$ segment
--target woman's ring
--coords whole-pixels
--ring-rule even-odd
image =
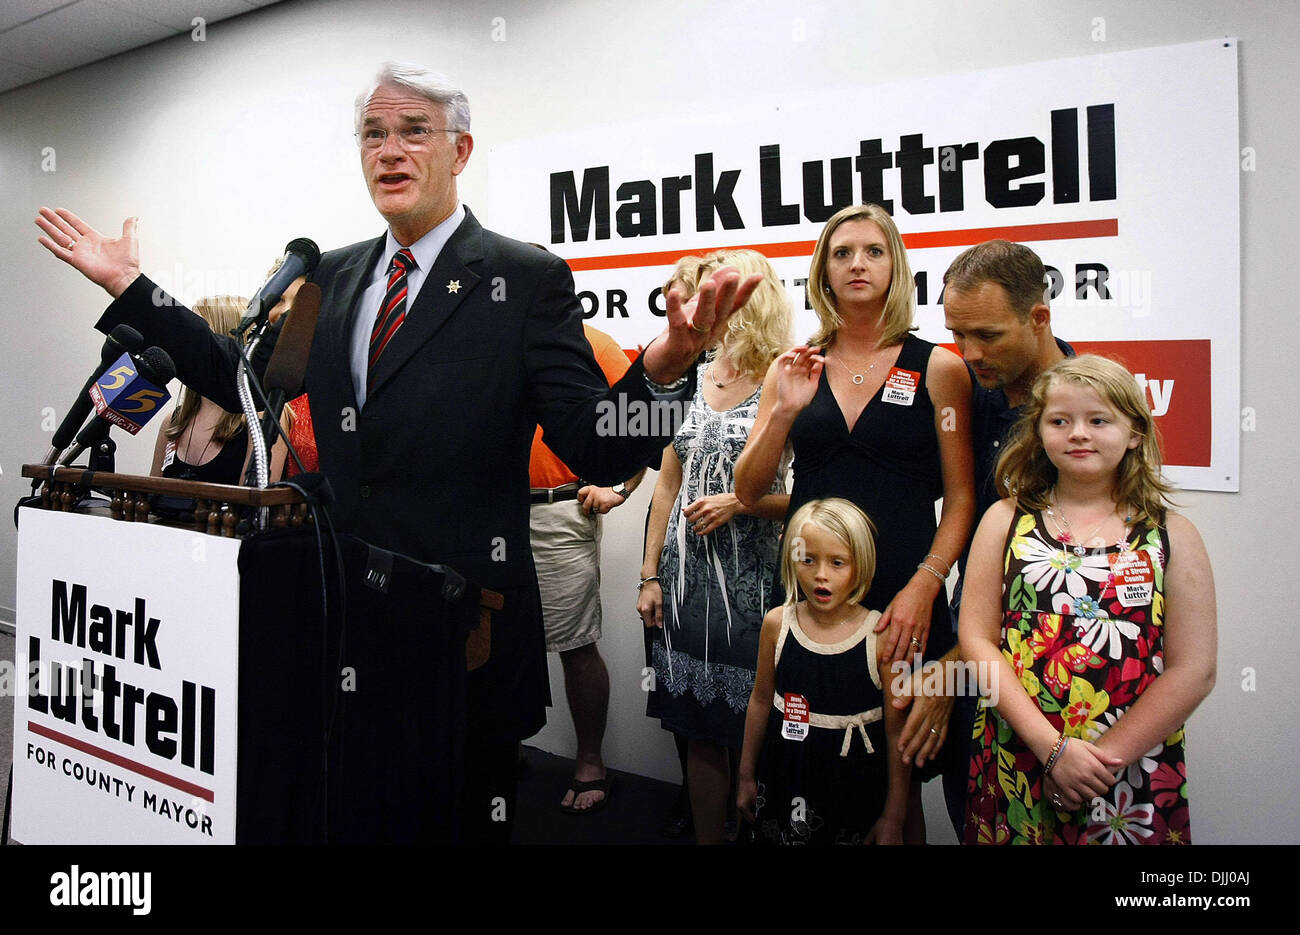
[[[936,736],[938,736],[940,732],[935,728],[931,727],[930,729],[930,733]]]
[[[920,640],[914,636],[913,636],[910,641],[912,645],[914,645],[919,648],[921,644]]]
[[[706,328],[702,328],[697,326],[693,320],[690,324],[691,329],[699,333],[704,334],[708,333],[710,329]]]

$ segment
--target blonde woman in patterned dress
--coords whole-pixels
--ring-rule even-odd
[[[769,588],[777,566],[779,527],[788,505],[783,472],[752,508],[743,508],[733,493],[733,470],[755,419],[763,376],[771,362],[791,344],[791,303],[769,263],[754,251],[725,251],[707,257],[699,269],[700,278],[723,266],[765,277],[745,306],[733,315],[723,342],[698,369],[695,398],[672,444],[666,448],[652,504],[637,608],[646,626],[658,628],[663,637],[652,649],[661,720],[666,728],[688,739],[687,785],[698,843],[721,843],[731,778],[731,759],[742,743],[745,717],[757,663],[759,633],[770,599]]]

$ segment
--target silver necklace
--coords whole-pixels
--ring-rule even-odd
[[[849,374],[854,385],[862,385],[865,381],[866,377],[873,371],[878,361],[873,361],[865,371],[855,371],[849,368],[847,364],[838,355],[833,358]]]
[[[1054,486],[1051,492],[1052,505],[1048,506],[1046,512],[1058,526],[1058,533],[1056,537],[1063,545],[1070,546],[1074,554],[1081,557],[1088,553],[1085,543],[1091,540],[1112,515],[1117,515],[1115,510],[1107,514],[1088,535],[1075,542],[1068,520],[1059,504]],[[1115,544],[1123,549],[1127,544],[1131,514],[1127,514],[1123,520],[1125,529]]]

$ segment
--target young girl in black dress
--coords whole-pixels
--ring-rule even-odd
[[[858,603],[871,586],[876,560],[871,523],[858,507],[843,499],[833,498],[806,502],[791,518],[782,546],[781,571],[787,595],[786,604],[769,612],[763,621],[756,678],[747,711],[737,804],[755,826],[759,841],[784,844],[835,843],[902,843],[910,770],[898,748],[904,713],[887,701],[881,673],[887,661],[874,629],[881,614]]]

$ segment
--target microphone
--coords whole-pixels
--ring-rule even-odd
[[[282,264],[253,298],[233,334],[237,337],[241,335],[279,301],[286,288],[301,276],[312,274],[320,261],[320,250],[312,239],[298,238],[287,244]]]
[[[320,312],[322,293],[319,287],[311,283],[306,283],[300,288],[284,323],[263,377],[263,386],[268,392],[279,391],[284,394],[296,394],[301,387]]]
[[[161,348],[153,346],[138,355],[124,354],[90,389],[97,415],[76,435],[76,444],[59,463],[66,467],[88,447],[95,445],[107,437],[112,426],[116,425],[135,435],[153,417],[170,397],[165,387],[175,376],[175,366],[170,356]]]
[[[137,330],[125,324],[119,324],[109,334],[102,348],[100,362],[86,382],[52,437],[51,446],[42,463],[48,465],[56,463],[59,455],[72,441],[78,430],[86,420],[92,405],[90,390],[112,361],[124,352],[138,351],[143,344],[143,338]]]
[[[262,384],[267,396],[267,405],[263,414],[262,431],[268,447],[274,444],[276,427],[287,399],[297,396],[301,391],[320,310],[322,295],[320,288],[312,283],[305,283],[300,287],[282,324],[281,330],[263,376]]]

